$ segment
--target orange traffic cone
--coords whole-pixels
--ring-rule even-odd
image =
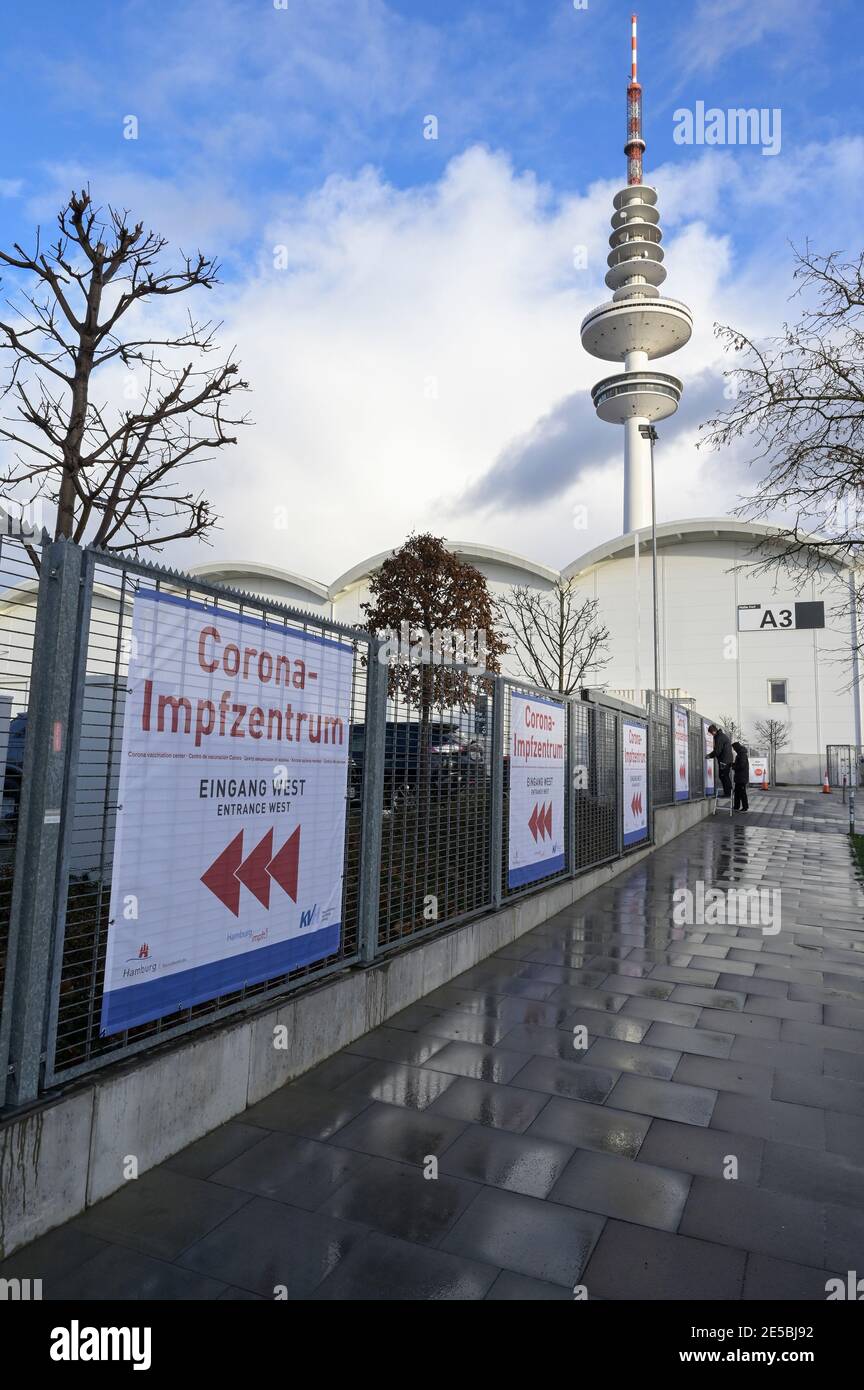
[[[763,791],[768,790],[769,786],[767,774],[763,777],[762,788]]]
[[[830,794],[830,788],[828,775],[827,770],[824,777],[822,790],[823,794]]]

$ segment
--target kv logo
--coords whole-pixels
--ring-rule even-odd
[[[269,910],[271,879],[275,881],[296,904],[299,871],[300,829],[299,825],[278,852],[273,854],[274,831],[272,827],[244,859],[242,830],[201,876],[201,881],[235,916],[239,916],[241,883],[251,892],[265,908]]]
[[[316,903],[311,908],[301,911],[300,924],[301,929],[311,926],[315,921],[318,914],[318,904]]]

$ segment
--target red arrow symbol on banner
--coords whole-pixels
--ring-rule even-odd
[[[249,889],[265,908],[269,910],[270,900],[270,878],[268,874],[268,865],[272,858],[273,830],[272,827],[235,871],[236,878]]]
[[[679,775],[682,782],[686,779],[686,766],[683,762],[679,767]]]
[[[552,803],[550,802],[545,810],[545,815],[543,819],[543,824],[547,835],[551,840],[552,834]]]
[[[240,890],[240,882],[236,876],[236,870],[240,867],[243,856],[243,832],[241,831],[222,852],[201,877],[202,882],[235,916],[239,916]]]
[[[272,851],[274,830],[270,829],[244,860],[243,853],[243,831],[239,832],[201,877],[201,881],[235,916],[239,917],[241,884],[245,886],[265,908],[269,910],[271,878],[297,903],[299,865],[300,829],[298,825],[274,857]]]
[[[537,841],[538,829],[538,808],[536,803],[532,809],[532,813],[528,823],[529,828],[535,841]]]
[[[296,902],[297,898],[300,840],[300,826],[298,826],[277,854],[267,866],[267,871],[290,897]]]
[[[634,817],[642,813],[642,800],[641,793],[635,794],[634,795],[631,801],[631,810],[633,813]]]

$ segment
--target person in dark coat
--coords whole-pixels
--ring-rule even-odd
[[[733,742],[731,746],[736,755],[733,767],[734,793],[734,810],[749,811],[749,806],[747,790],[749,783],[749,757],[747,748],[739,742]]]
[[[732,798],[731,768],[734,760],[733,746],[727,734],[714,724],[710,724],[707,731],[713,735],[713,751],[705,757],[715,759],[718,773],[724,796]]]

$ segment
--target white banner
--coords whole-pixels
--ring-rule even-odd
[[[622,717],[623,821],[623,844],[628,846],[648,837],[648,798],[647,781],[648,759],[648,731],[646,726]]]
[[[673,706],[673,743],[675,778],[675,801],[689,798],[689,723],[687,710],[679,706]]]
[[[756,784],[761,786],[768,777],[768,762],[767,757],[754,753],[749,753],[749,783],[752,785]]]
[[[563,870],[565,866],[564,826],[565,786],[566,712],[560,703],[510,689],[508,886],[512,889]]]
[[[101,1031],[110,1034],[319,960],[339,950],[353,654],[350,644],[227,612],[161,592],[141,590],[135,595],[118,796],[118,808]]]
[[[713,735],[708,733],[709,722],[703,719],[702,723],[705,758],[705,779],[704,788],[706,797],[716,795],[715,778],[715,759],[707,757],[713,750]]]

